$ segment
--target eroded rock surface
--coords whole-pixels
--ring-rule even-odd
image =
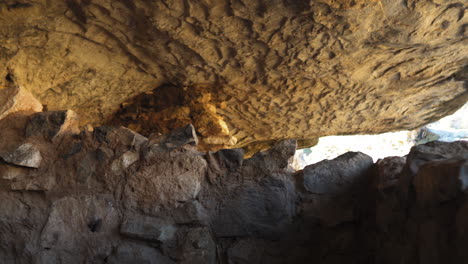
[[[35,99],[34,96],[23,88],[15,87],[11,86],[7,88],[0,86],[0,119],[2,119],[10,114],[17,112],[39,112],[43,110],[43,107],[40,102]]]
[[[243,159],[243,151],[239,149],[222,150],[215,153],[198,151],[191,135],[192,127],[148,139],[124,127],[99,127],[78,132],[67,129],[68,122],[43,122],[38,134],[25,132],[36,126],[38,117],[63,116],[64,112],[45,112],[21,116],[11,114],[18,122],[13,124],[9,116],[0,121],[0,138],[16,134],[15,144],[31,144],[41,151],[42,161],[37,167],[14,164],[8,159],[0,160],[0,259],[4,264],[15,263],[214,263],[331,263],[465,263],[468,259],[466,252],[468,244],[467,164],[468,142],[435,142],[414,147],[406,158],[392,157],[373,163],[371,158],[362,153],[350,152],[333,159],[313,164],[300,171],[293,171],[289,165],[296,149],[296,140],[281,141],[268,151],[260,152],[249,159]],[[49,139],[57,131],[61,131],[59,140]],[[8,145],[6,141],[0,141],[0,149]]]
[[[211,1],[191,0],[165,1],[122,1],[94,0],[84,1],[9,0],[0,2],[0,84],[16,84],[33,93],[49,110],[71,109],[81,114],[83,122],[102,123],[110,120],[121,105],[125,110],[138,94],[154,93],[137,100],[136,111],[131,109],[120,116],[137,131],[154,130],[163,133],[188,123],[194,124],[205,143],[214,147],[241,147],[254,144],[260,150],[282,139],[297,138],[301,146],[310,145],[320,136],[335,134],[378,133],[391,130],[415,128],[451,113],[466,102],[468,95],[466,88],[468,51],[466,2],[454,0],[440,1],[413,0],[409,1],[378,0],[372,1],[329,0],[303,1],[250,0],[242,1],[229,0]],[[164,89],[161,84],[172,84]]]

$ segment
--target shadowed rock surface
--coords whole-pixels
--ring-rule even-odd
[[[201,147],[212,150],[224,147],[242,147],[253,144],[257,150],[273,145],[278,140],[296,138],[301,146],[313,145],[319,136],[336,134],[375,133],[418,127],[451,113],[467,101],[467,70],[468,50],[466,2],[454,0],[440,1],[413,0],[407,1],[381,0],[319,0],[315,1],[277,0],[222,0],[212,1],[190,0],[135,1],[81,0],[59,1],[33,0],[9,0],[0,2],[0,85],[16,84],[29,91],[50,110],[71,109],[80,114],[83,123],[102,124],[112,119],[119,108],[123,109],[116,118],[121,124],[132,125],[135,131],[164,133],[192,122],[201,138]]]
[[[78,132],[70,128],[77,124],[77,119],[57,118],[63,122],[44,122],[39,130],[35,130],[38,118],[51,121],[54,116],[65,117],[68,111],[39,113],[17,112],[0,120],[0,138],[10,137],[11,141],[0,141],[0,149],[28,144],[34,148],[22,148],[26,159],[38,151],[43,159],[33,167],[3,157],[0,161],[0,258],[3,263],[205,263],[331,263],[441,263],[466,263],[468,259],[468,205],[467,201],[468,175],[468,142],[434,142],[414,147],[407,157],[390,157],[373,164],[371,158],[362,153],[350,152],[336,158],[311,165],[300,171],[293,171],[289,165],[296,148],[296,140],[281,141],[268,151],[260,152],[249,159],[242,160],[242,149],[221,150],[215,153],[198,151],[189,126],[166,135],[153,135],[151,140],[123,127],[102,127]],[[51,131],[62,131],[59,138],[50,139]]]

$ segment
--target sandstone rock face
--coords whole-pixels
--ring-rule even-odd
[[[50,110],[70,108],[81,115],[83,122],[101,123],[110,120],[121,104],[142,93],[154,93],[142,101],[156,97],[157,104],[149,113],[128,111],[140,121],[126,120],[138,130],[155,129],[166,130],[193,123],[206,145],[240,147],[252,144],[271,145],[279,139],[298,138],[301,145],[313,144],[315,138],[330,134],[377,133],[392,130],[414,128],[453,112],[467,100],[468,94],[466,90],[468,52],[466,2],[457,0],[437,1],[414,0],[408,1],[379,0],[371,1],[328,0],[306,1],[249,0],[245,1],[224,0],[130,1],[89,0],[84,1],[7,0],[0,3],[0,85],[13,83],[31,92]],[[136,108],[142,109],[150,103],[138,101]],[[161,84],[173,84],[162,90]]]
[[[32,94],[31,94],[23,88],[13,87],[3,88],[5,87],[0,86],[0,119],[2,119],[10,114],[23,111],[30,112],[40,112],[43,108],[39,101],[34,98]]]
[[[352,152],[307,167],[301,171],[293,171],[289,165],[296,147],[295,140],[283,140],[267,151],[260,152],[249,159],[243,159],[243,151],[239,149],[222,150],[215,153],[197,151],[195,142],[186,128],[150,140],[124,127],[100,127],[79,132],[67,130],[69,122],[45,122],[36,133],[26,133],[38,124],[37,118],[51,121],[67,112],[53,112],[25,115],[16,123],[11,123],[10,116],[0,120],[0,138],[16,135],[13,146],[30,144],[40,151],[42,159],[39,165],[19,164],[22,159],[0,159],[0,258],[2,263],[168,263],[214,263],[271,263],[275,264],[298,263],[390,263],[466,263],[468,242],[468,166],[468,142],[435,142],[414,147],[406,158],[392,157],[373,163],[371,158],[362,153]],[[49,139],[50,131],[61,131],[60,140]],[[11,149],[7,141],[0,141],[0,149]]]

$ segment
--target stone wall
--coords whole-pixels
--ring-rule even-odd
[[[414,147],[407,157],[392,157],[373,163],[371,158],[362,153],[352,152],[308,166],[303,171],[294,171],[288,166],[297,148],[294,140],[281,141],[270,150],[258,153],[249,159],[243,159],[242,149],[230,149],[213,152],[197,151],[198,140],[193,127],[189,125],[162,135],[142,136],[124,127],[99,127],[78,131],[76,115],[71,111],[36,112],[27,107],[25,111],[15,112],[0,120],[0,258],[2,263],[276,263],[462,263],[468,262],[468,204],[466,191],[468,184],[468,142],[441,143],[434,142]]]

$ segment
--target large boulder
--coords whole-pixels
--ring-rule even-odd
[[[305,167],[304,170],[298,173],[299,180],[306,194],[306,203],[304,203],[304,210],[307,216],[313,219],[319,219],[324,225],[333,226],[343,223],[356,221],[359,217],[359,212],[372,197],[370,193],[372,180],[371,173],[373,162],[372,158],[360,152],[348,152],[332,160],[325,160]]]

